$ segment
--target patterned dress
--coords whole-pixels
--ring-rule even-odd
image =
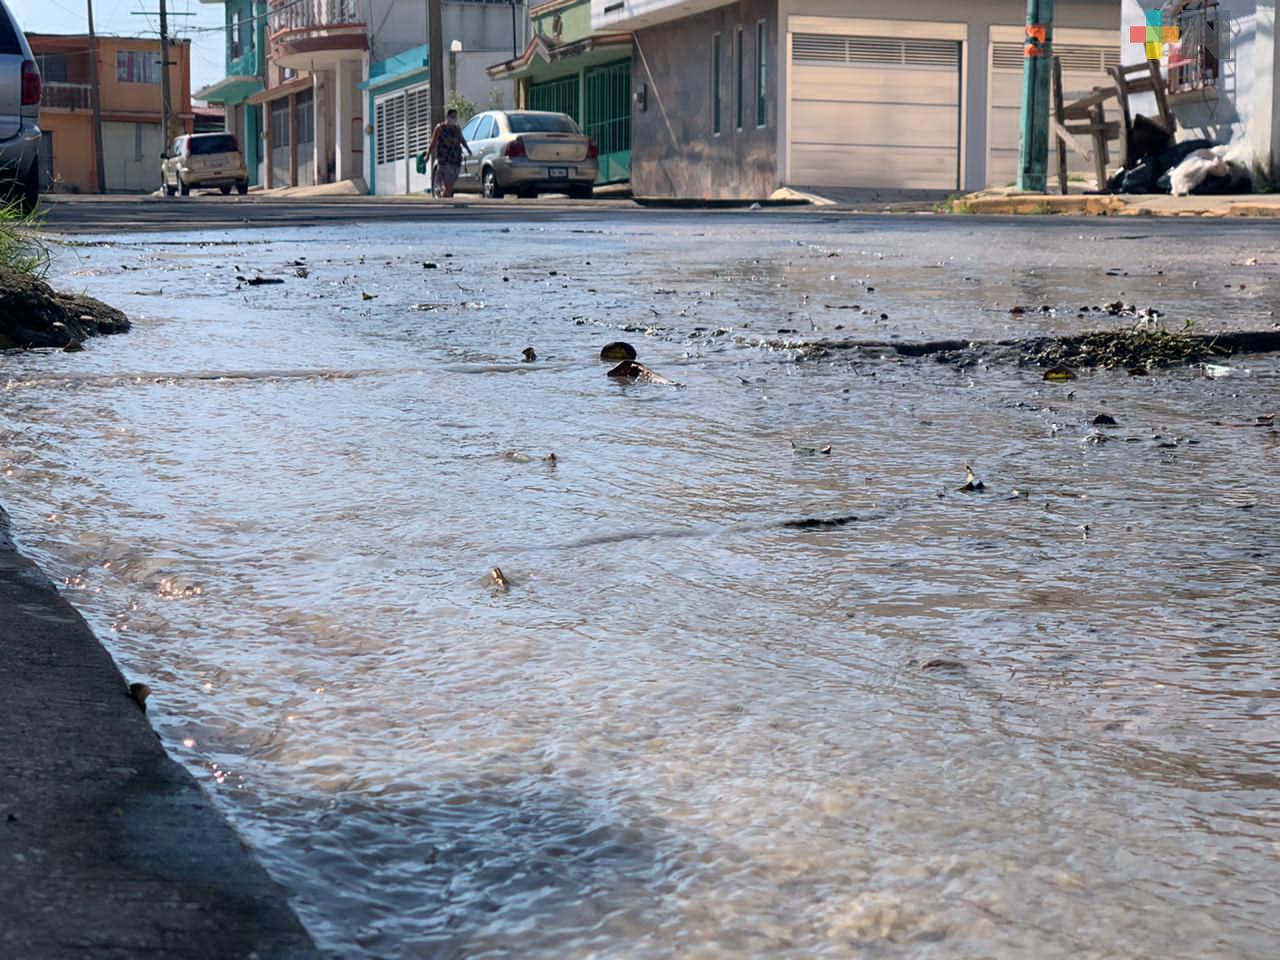
[[[436,159],[438,163],[459,166],[462,161],[462,133],[460,127],[446,123],[439,125],[436,149]]]

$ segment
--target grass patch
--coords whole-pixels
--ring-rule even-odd
[[[935,203],[933,209],[935,213],[964,214],[972,214],[972,209],[966,198],[967,194],[955,193],[944,199]]]
[[[1141,321],[1130,328],[1112,331],[1101,331],[1059,338],[1039,344],[1032,357],[1039,365],[1048,366],[1064,363],[1080,367],[1125,368],[1178,366],[1199,362],[1229,354],[1230,350],[1220,347],[1214,339],[1196,335],[1189,321],[1182,330],[1168,330],[1163,324]]]
[[[48,243],[38,232],[42,221],[37,213],[22,213],[18,203],[12,202],[0,208],[0,267],[5,267],[25,275],[40,279],[46,275],[51,263],[51,252]]]

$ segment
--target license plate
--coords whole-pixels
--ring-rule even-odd
[[[564,167],[550,167],[548,170],[548,176],[553,179],[567,179],[568,175],[568,168]]]

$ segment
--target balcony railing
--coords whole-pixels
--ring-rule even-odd
[[[284,31],[316,29],[357,24],[362,23],[358,13],[356,0],[293,0],[275,6],[270,10],[268,22],[270,32],[273,36]]]
[[[41,107],[49,109],[87,110],[91,108],[91,88],[89,84],[61,82],[44,82],[41,88]]]

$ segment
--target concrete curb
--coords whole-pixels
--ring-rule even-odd
[[[1166,195],[1124,195],[1086,194],[1070,195],[1003,193],[999,194],[975,194],[960,198],[954,204],[955,212],[992,215],[1061,215],[1218,218],[1229,217],[1280,217],[1280,197],[1254,197],[1243,200],[1236,196],[1194,197],[1173,197]]]
[[[253,858],[192,777],[168,757],[110,657],[75,610],[32,562],[19,554],[7,536],[5,513],[0,509],[0,676],[7,678],[0,713],[0,957],[122,959],[150,955],[168,958],[308,960],[319,955],[279,888]]]

